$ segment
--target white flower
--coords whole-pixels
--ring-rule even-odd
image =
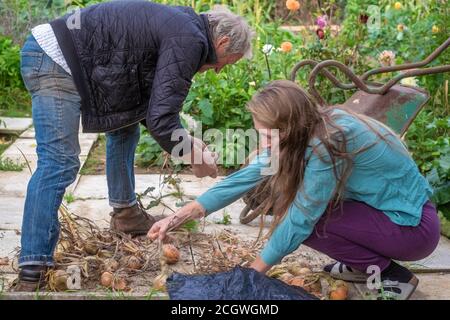
[[[418,86],[417,81],[418,80],[414,77],[409,77],[402,79],[400,82],[401,84],[411,86],[416,86],[416,87]]]
[[[248,83],[250,86],[256,86],[256,85],[255,81],[252,81]]]
[[[262,52],[267,55],[270,55],[272,52],[274,48],[273,45],[269,44],[265,44],[262,48]]]

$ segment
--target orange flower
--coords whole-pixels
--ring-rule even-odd
[[[287,0],[286,2],[286,6],[288,10],[293,11],[298,11],[300,9],[300,5],[299,1],[295,0]]]
[[[404,30],[404,25],[402,24],[398,24],[397,27],[398,32],[403,32]]]
[[[287,53],[291,51],[292,49],[292,43],[287,41],[282,43],[281,44],[281,51]]]
[[[432,27],[432,33],[435,34],[440,32],[440,30],[438,26],[434,25]]]
[[[402,4],[399,2],[395,2],[394,7],[396,10],[400,10],[402,8]]]

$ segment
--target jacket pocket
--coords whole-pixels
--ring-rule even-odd
[[[106,114],[121,111],[127,111],[132,109],[141,104],[142,100],[140,90],[138,72],[138,65],[119,65],[111,64],[113,65],[98,66],[93,69],[92,76],[94,87],[97,91],[95,95],[97,98],[97,104],[102,105],[101,111]]]

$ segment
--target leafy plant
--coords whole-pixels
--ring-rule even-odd
[[[231,215],[229,213],[225,212],[223,212],[223,216],[221,220],[217,221],[216,220],[216,224],[228,225],[232,223]]]
[[[0,171],[22,171],[25,167],[26,165],[22,163],[19,163],[19,164],[8,158],[0,158]]]
[[[75,196],[71,193],[66,193],[64,196],[64,200],[65,200],[67,204],[69,204],[75,201]]]

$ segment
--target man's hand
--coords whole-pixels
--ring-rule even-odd
[[[167,232],[177,228],[183,224],[187,221],[194,219],[198,219],[204,216],[206,212],[204,208],[195,200],[179,209],[176,213],[157,222],[152,226],[147,235],[150,239],[154,240],[158,239],[163,240],[166,236]]]
[[[272,267],[271,265],[267,265],[261,258],[259,255],[258,255],[254,262],[250,265],[250,268],[252,268],[259,272],[264,273],[264,274]]]
[[[197,138],[192,137],[193,141],[193,149],[191,155],[192,172],[193,172],[195,176],[200,178],[208,176],[215,178],[217,177],[218,169],[216,163],[218,156],[216,153],[209,151],[205,143]]]

